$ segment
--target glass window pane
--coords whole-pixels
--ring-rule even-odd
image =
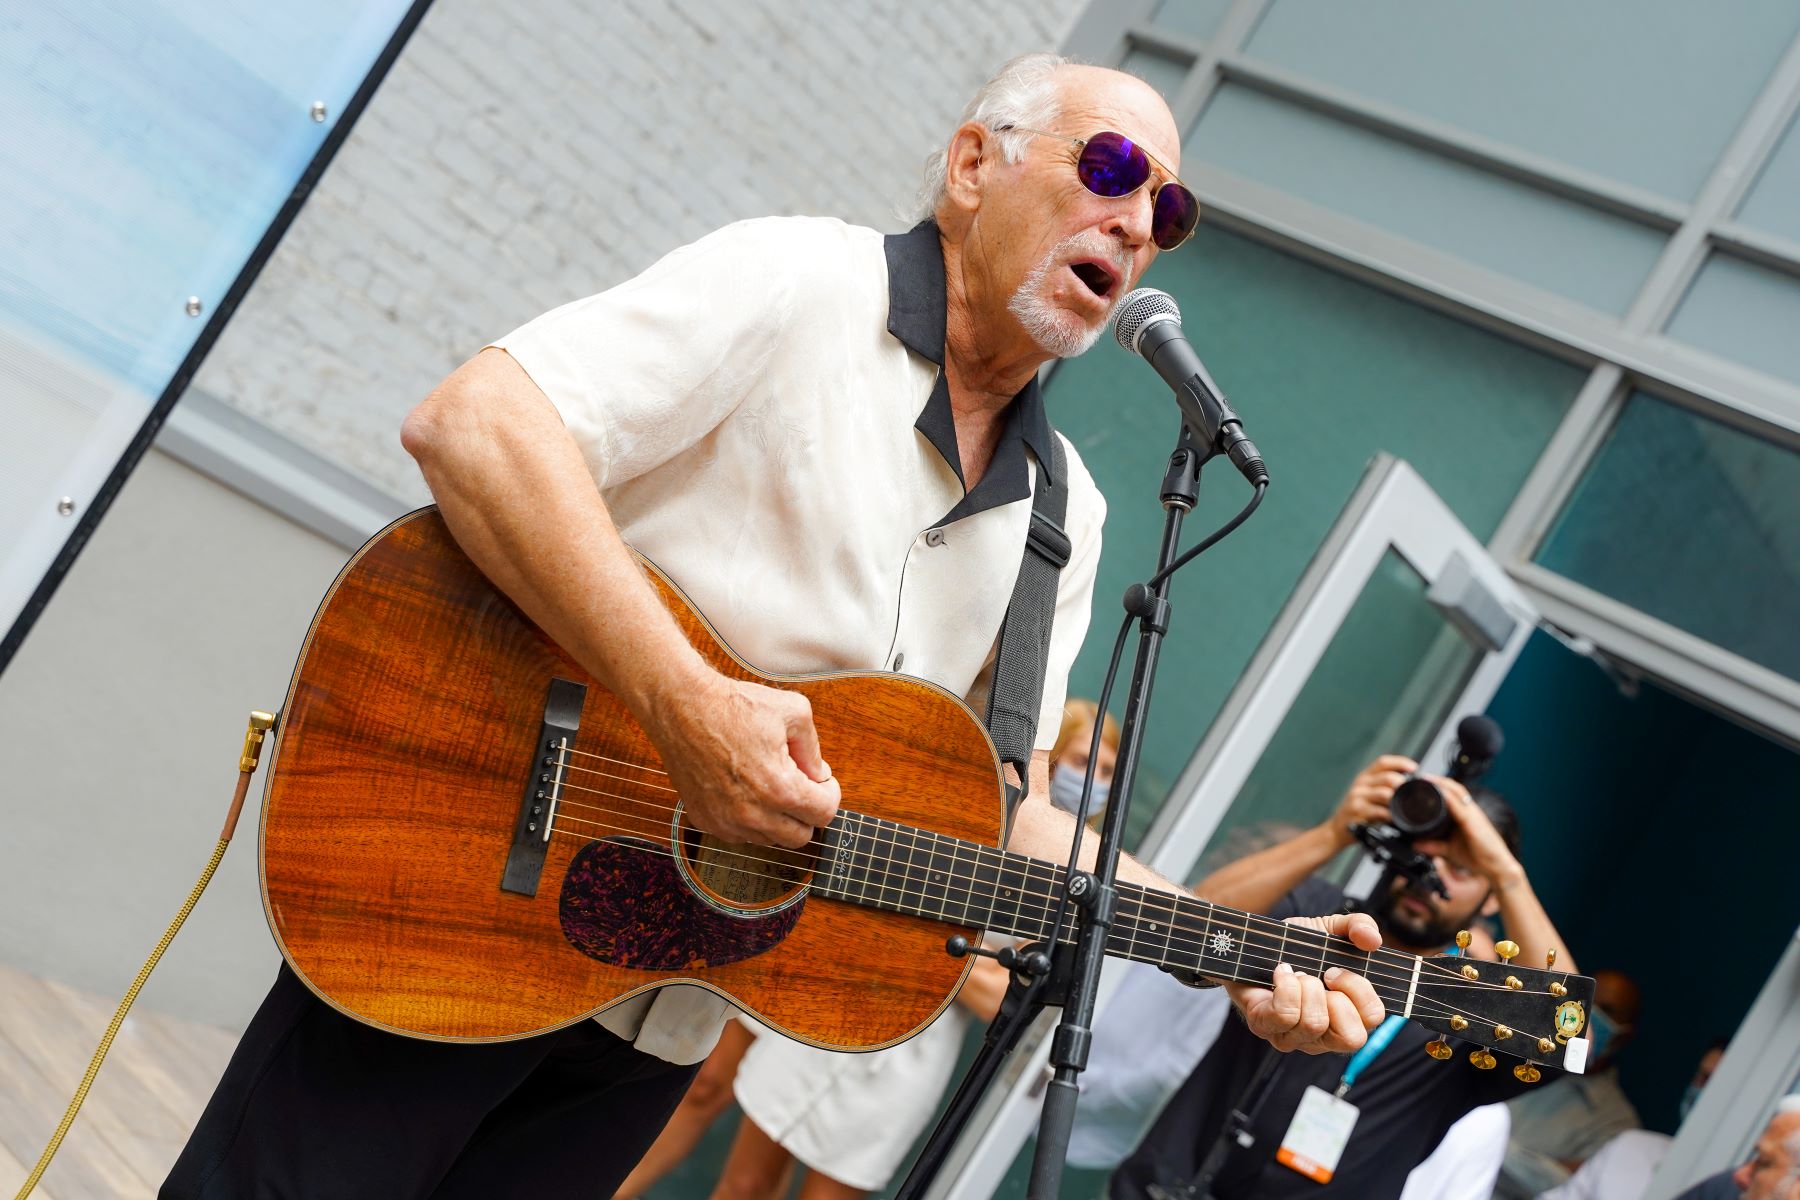
[[[1661,233],[1240,86],[1227,85],[1213,98],[1184,149],[1183,176],[1205,184],[1199,164],[1217,166],[1479,265],[1612,313],[1624,312],[1665,242]]]
[[[1161,28],[1202,38],[1210,37],[1216,30],[1226,11],[1230,8],[1231,0],[1160,0],[1152,15],[1152,23]]]
[[[1381,561],[1216,830],[1191,881],[1252,851],[1251,839],[1260,845],[1285,835],[1261,827],[1274,824],[1294,833],[1325,820],[1359,770],[1383,752],[1417,757],[1427,747],[1482,657],[1426,600],[1427,583],[1391,548]]]
[[[1153,85],[1166,100],[1173,98],[1188,74],[1189,64],[1140,47],[1134,47],[1127,55],[1121,65],[1121,69],[1138,76]]]
[[[1329,84],[1684,201],[1692,198],[1800,25],[1800,9],[1788,0],[1746,0],[1715,10],[1683,0],[1589,0],[1585,3],[1440,4],[1406,0],[1360,0],[1352,4],[1276,0],[1247,45],[1250,55]]]
[[[1800,605],[1800,454],[1642,393],[1634,394],[1536,556],[1543,566],[1789,677],[1800,680],[1800,639],[1795,617]],[[1629,533],[1655,530],[1650,538]]]
[[[1739,212],[1738,219],[1745,224],[1800,242],[1800,131],[1800,118],[1790,123],[1782,139],[1756,181]]]
[[[200,0],[143,0],[108,3],[50,0],[10,7],[0,30],[0,229],[0,389],[7,411],[0,437],[0,631],[8,627],[196,340],[408,8],[404,0],[331,0],[317,5],[219,5]]]
[[[1794,334],[1800,327],[1800,278],[1717,252],[1712,254],[1668,325],[1670,336],[1773,375],[1800,383],[1800,341]]]
[[[1204,224],[1188,247],[1160,257],[1145,281],[1170,292],[1182,306],[1186,329],[1267,457],[1274,480],[1269,500],[1244,527],[1175,576],[1173,625],[1163,650],[1132,827],[1139,831],[1183,765],[1377,450],[1408,459],[1477,537],[1489,537],[1585,379],[1586,371],[1287,255]],[[1108,500],[1109,510],[1091,631],[1072,678],[1071,694],[1092,696],[1101,682],[1121,614],[1119,599],[1127,585],[1149,574],[1163,525],[1156,496],[1179,419],[1173,399],[1152,370],[1109,342],[1058,367],[1046,391],[1052,419],[1073,441]],[[1189,545],[1234,514],[1246,498],[1243,483],[1217,464],[1208,467],[1198,510],[1186,524]]]

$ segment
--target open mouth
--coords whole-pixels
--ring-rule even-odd
[[[1102,263],[1092,260],[1084,260],[1070,264],[1070,270],[1082,284],[1098,298],[1103,301],[1110,299],[1118,284],[1118,278],[1111,269]]]

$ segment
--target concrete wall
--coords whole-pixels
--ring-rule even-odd
[[[425,494],[395,435],[401,415],[434,383],[488,339],[557,304],[619,282],[670,249],[732,219],[771,213],[820,213],[896,229],[926,153],[947,136],[964,101],[991,69],[1013,54],[1060,45],[1081,0],[1020,0],[977,6],[946,0],[630,0],[618,2],[438,0],[204,367],[196,387],[286,439],[409,501]],[[107,993],[122,992],[205,862],[228,800],[245,713],[278,704],[309,618],[346,551],[162,454],[152,453],[131,480],[0,684],[0,961]],[[250,812],[219,877],[145,992],[144,1004],[232,1026],[246,1022],[276,963],[254,884],[255,813]]]
[[[278,706],[313,609],[344,558],[342,550],[155,451],[136,471],[0,682],[0,808],[6,815],[0,853],[0,961],[110,995],[123,992],[211,854],[230,799],[247,712]],[[278,957],[262,919],[255,874],[255,805],[260,779],[233,845],[205,897],[146,988],[141,1004],[216,1023],[241,1026],[268,985]]]

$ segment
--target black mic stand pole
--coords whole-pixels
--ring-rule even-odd
[[[1028,1193],[1032,1200],[1052,1200],[1058,1193],[1078,1092],[1076,1076],[1086,1066],[1100,969],[1116,903],[1115,875],[1142,741],[1141,724],[1150,699],[1158,655],[1171,613],[1167,598],[1183,517],[1197,504],[1201,465],[1214,455],[1211,436],[1196,435],[1185,419],[1160,490],[1166,524],[1152,585],[1134,584],[1125,593],[1125,609],[1139,621],[1139,641],[1111,790],[1103,823],[1094,873],[1077,871],[1069,876],[1053,922],[1051,946],[994,954],[1013,974],[999,1014],[989,1028],[982,1047],[894,1200],[919,1200],[943,1166],[951,1148],[1008,1055],[1039,1011],[1059,1003],[1065,1012],[1052,1041],[1050,1062],[1055,1071],[1046,1091]],[[1078,926],[1073,946],[1059,936],[1072,900]],[[951,954],[984,953],[958,936],[946,946]]]
[[[1200,439],[1185,419],[1160,492],[1166,521],[1152,584],[1128,587],[1124,601],[1127,612],[1138,620],[1138,646],[1122,728],[1121,743],[1091,883],[1078,874],[1071,877],[1066,891],[1079,907],[1078,930],[1063,1017],[1053,1037],[1049,1061],[1055,1072],[1046,1089],[1027,1193],[1030,1200],[1055,1200],[1058,1194],[1078,1097],[1077,1075],[1085,1069],[1092,1038],[1091,1025],[1107,939],[1116,909],[1116,869],[1142,745],[1143,720],[1150,701],[1162,640],[1168,629],[1172,610],[1167,599],[1173,577],[1169,570],[1178,554],[1182,519],[1197,504],[1202,464],[1212,455],[1212,438]]]

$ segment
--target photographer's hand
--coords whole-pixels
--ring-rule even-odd
[[[1383,755],[1375,760],[1356,777],[1325,824],[1333,841],[1339,848],[1350,845],[1355,839],[1349,828],[1354,823],[1376,824],[1390,821],[1390,801],[1395,790],[1407,775],[1417,770],[1417,764],[1411,759],[1398,755]]]
[[[1488,879],[1507,937],[1521,945],[1521,961],[1528,966],[1543,966],[1546,951],[1555,950],[1557,970],[1577,971],[1572,956],[1533,890],[1525,870],[1488,817],[1463,785],[1440,776],[1431,779],[1444,792],[1448,810],[1459,827],[1449,844],[1448,854]]]

